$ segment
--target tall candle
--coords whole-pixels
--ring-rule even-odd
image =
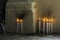
[[[17,23],[17,33],[19,33],[19,18],[16,19]]]
[[[51,30],[51,26],[50,23],[51,25],[50,19],[49,17],[48,22],[48,34],[50,34]]]
[[[41,30],[41,19],[39,17],[39,34]]]
[[[49,24],[48,31],[49,29],[48,33],[51,34],[51,26],[50,17],[49,19]]]
[[[45,34],[45,18],[43,18],[43,34]]]
[[[53,34],[53,28],[54,22],[53,24],[54,20],[55,19],[51,19],[51,34]]]
[[[46,33],[48,34],[49,23],[47,17],[46,20]]]
[[[51,23],[51,34],[53,34],[53,23]]]
[[[23,21],[24,20],[20,19],[21,29],[21,33],[23,33]]]

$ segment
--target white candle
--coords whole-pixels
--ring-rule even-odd
[[[47,35],[49,32],[48,33],[49,29],[48,31],[49,25],[48,21],[46,24],[47,24],[46,27],[46,31]]]
[[[51,23],[51,34],[53,34],[53,23]]]
[[[23,33],[23,23],[21,23],[21,33]]]
[[[43,18],[43,34],[45,34],[45,18]]]
[[[49,21],[49,26],[48,30],[50,31],[48,31],[50,35],[51,31],[51,23]]]
[[[39,17],[39,34],[41,30],[41,21]]]
[[[48,35],[49,32],[49,28],[48,30],[49,26],[49,21],[47,17],[46,20],[46,32]]]
[[[53,28],[54,22],[53,24],[54,20],[52,17],[51,22],[51,34],[53,34]]]
[[[17,18],[16,22],[17,20],[17,33],[19,33],[19,18]]]
[[[43,22],[43,34],[45,34],[45,22]]]
[[[23,21],[24,20],[20,19],[21,29],[21,33],[23,33]]]

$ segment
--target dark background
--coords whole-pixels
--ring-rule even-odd
[[[0,0],[0,20],[5,20],[5,12],[6,4],[7,0]]]
[[[6,4],[7,0],[0,0],[0,22],[1,24],[2,20],[5,20],[5,12]],[[0,26],[0,32],[3,32],[1,25]]]

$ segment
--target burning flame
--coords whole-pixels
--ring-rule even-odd
[[[19,18],[17,18],[16,21],[19,22]]]
[[[52,17],[50,21],[53,22],[54,22],[54,19]]]
[[[51,18],[46,17],[46,18],[41,19],[44,21],[42,22],[52,22],[53,23],[55,19],[56,18],[51,17]],[[40,21],[40,18],[39,19]]]
[[[23,20],[22,19],[19,20],[22,24]]]
[[[46,22],[50,21],[48,19],[48,18],[45,18]]]
[[[47,19],[43,18],[43,22],[47,21],[45,20]]]

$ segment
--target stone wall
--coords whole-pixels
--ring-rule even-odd
[[[49,16],[48,14],[49,14],[49,13],[47,13],[48,11],[46,11],[50,9],[51,10],[50,16],[54,16],[55,17],[55,22],[54,22],[54,33],[60,33],[59,29],[60,30],[60,15],[59,14],[60,14],[60,0],[35,0],[36,3],[38,4],[36,6],[38,7],[36,8],[36,12],[35,12],[36,14],[35,15],[37,17],[38,20],[38,17],[45,15],[44,16]],[[12,32],[15,32],[16,31],[16,22],[15,22],[15,19],[16,19],[15,13],[18,12],[18,10],[23,9],[25,3],[23,3],[20,0],[18,0],[17,1],[15,0],[16,1],[8,0],[8,2],[7,2],[7,6],[6,6],[6,14],[7,16],[6,16],[6,24],[7,25],[6,28],[10,32],[12,31]],[[32,23],[33,23],[33,14],[32,13],[30,14],[26,17],[27,19],[23,19],[26,20],[25,22],[27,23],[24,24],[27,28],[26,30],[29,29],[29,30],[32,30],[33,28],[29,29],[30,27],[33,27],[33,24]],[[29,7],[25,7],[30,10],[31,7],[31,5],[30,6],[27,4]],[[30,19],[30,21],[29,22],[27,20],[29,20]],[[11,27],[11,25],[14,25]],[[12,24],[11,22],[13,22]],[[14,28],[14,31],[13,28]],[[17,9],[15,10],[15,9]],[[11,4],[11,5],[10,5]],[[10,5],[10,6],[9,5]],[[16,11],[17,10],[17,11]],[[31,19],[30,18],[31,18]],[[31,21],[31,22],[30,22]],[[29,24],[28,23],[29,23]],[[28,25],[27,24],[28,24]],[[26,26],[27,25],[27,26]],[[29,26],[29,27],[28,27]]]
[[[34,20],[35,20],[35,16],[33,17],[33,13],[32,10],[31,10],[32,8],[31,7],[32,7],[32,3],[30,2],[29,1],[25,2],[26,0],[25,1],[22,1],[22,2],[18,0],[18,2],[16,2],[16,0],[13,1],[12,0],[8,0],[7,4],[6,4],[6,19],[5,20],[6,21],[6,26],[5,25],[7,32],[16,33],[16,28],[17,26],[16,26],[16,18],[17,18],[16,14],[21,15],[22,13],[25,14],[26,16],[23,18],[24,22],[23,22],[23,31],[24,33],[33,33],[33,26],[35,26],[35,23],[34,23],[35,21]],[[19,33],[21,32],[21,25],[19,29]],[[10,1],[12,1],[11,3]],[[26,11],[26,12],[23,11]],[[27,13],[26,13],[27,12]],[[34,13],[35,14],[35,13]]]

